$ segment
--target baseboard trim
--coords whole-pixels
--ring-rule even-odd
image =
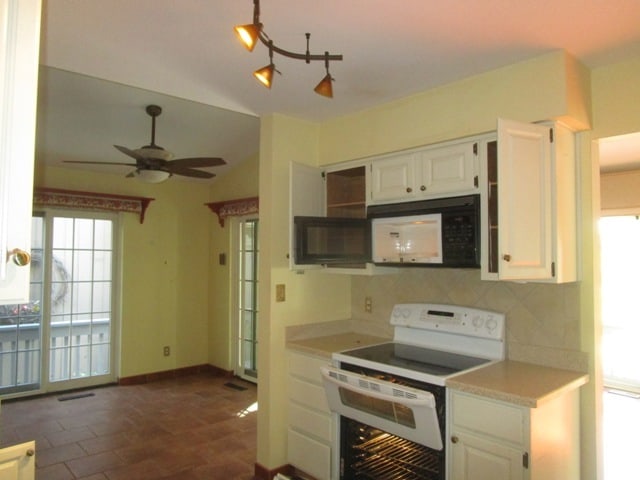
[[[260,464],[256,462],[254,468],[254,478],[257,480],[271,480],[279,473],[286,475],[292,475],[295,471],[294,467],[288,464],[274,469],[269,469]]]
[[[207,364],[185,367],[176,369],[150,373],[126,377],[119,378],[117,384],[123,386],[128,386],[149,383],[162,380],[175,378],[202,373],[209,373],[215,376],[226,377],[233,377],[233,372],[225,370],[215,366]]]

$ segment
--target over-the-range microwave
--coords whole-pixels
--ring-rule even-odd
[[[480,197],[476,194],[463,196],[433,199],[402,203],[368,206],[366,219],[358,218],[315,217],[302,216],[294,217],[294,252],[296,264],[354,264],[370,262],[381,265],[406,266],[431,266],[465,268],[480,268]]]

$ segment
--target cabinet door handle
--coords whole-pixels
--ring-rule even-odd
[[[12,258],[14,264],[18,266],[25,266],[29,264],[31,260],[31,255],[27,252],[20,249],[16,248],[7,252],[6,261],[9,261],[10,258]]]
[[[459,439],[458,437],[454,435],[454,436],[451,437],[451,442],[455,444],[458,443]]]
[[[425,191],[426,190],[426,186],[422,185],[420,188],[421,191]]]
[[[407,193],[411,193],[412,192],[412,188],[411,187],[407,187],[406,190]]]
[[[511,260],[511,255],[509,254],[504,254],[503,256],[503,260],[507,261],[505,262],[510,262]]]

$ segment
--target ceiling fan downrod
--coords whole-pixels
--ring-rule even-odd
[[[159,150],[163,150],[162,147],[156,146],[155,141],[156,117],[162,113],[162,107],[155,105],[148,105],[145,109],[148,115],[152,116],[152,126],[151,139],[151,143],[143,148],[154,148]]]

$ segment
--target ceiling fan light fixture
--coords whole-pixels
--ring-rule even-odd
[[[243,45],[249,52],[253,51],[259,39],[260,29],[261,31],[260,25],[252,24],[248,24],[244,25],[238,25],[233,28],[240,41]]]
[[[169,172],[161,170],[144,169],[140,169],[136,171],[136,178],[145,183],[160,183],[166,181],[171,175]]]

